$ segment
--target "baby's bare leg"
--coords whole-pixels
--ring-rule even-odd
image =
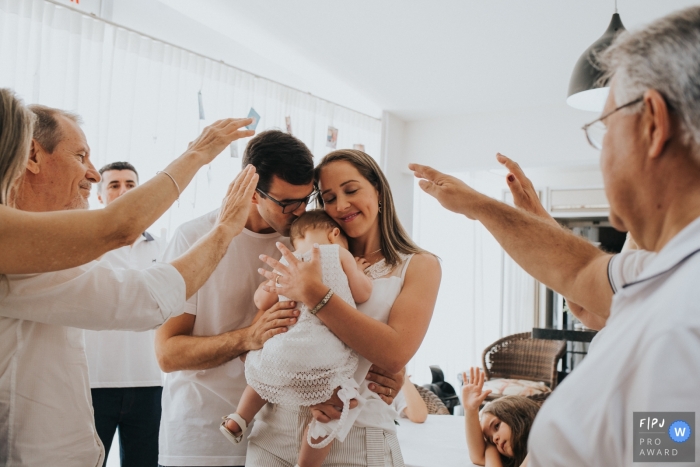
[[[307,439],[308,425],[305,430],[302,445],[300,451],[298,462],[298,467],[320,467],[326,458],[333,444],[333,441],[323,448],[318,449],[311,447],[308,443]],[[312,439],[315,444],[321,442],[324,438]]]
[[[244,391],[238,405],[236,412],[239,415],[250,425],[254,417],[262,408],[266,402],[251,386],[247,386]],[[239,434],[241,431],[241,427],[235,421],[228,419],[225,424],[226,428],[235,435]]]

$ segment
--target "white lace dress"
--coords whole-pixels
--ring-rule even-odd
[[[290,327],[286,333],[279,334],[268,340],[260,350],[250,352],[246,358],[245,373],[248,384],[266,401],[286,406],[310,406],[324,402],[331,398],[335,389],[340,387],[339,396],[344,403],[341,419],[327,423],[311,422],[308,438],[328,437],[324,441],[313,447],[323,447],[335,439],[343,440],[361,410],[362,402],[354,376],[358,363],[358,355],[336,337],[318,318],[310,313],[308,307],[302,304],[298,322]],[[321,261],[323,282],[348,304],[356,308],[347,279],[341,266],[338,245],[320,245]],[[357,408],[349,411],[348,404],[353,397],[360,402]],[[310,258],[311,251],[302,256],[302,260]],[[279,300],[288,300],[281,295]]]

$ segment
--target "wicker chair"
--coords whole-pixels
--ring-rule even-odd
[[[438,396],[428,389],[414,384],[419,394],[425,403],[428,410],[428,414],[443,415],[451,415],[449,410],[441,400]]]
[[[566,352],[566,342],[562,341],[539,339],[533,339],[530,332],[525,332],[504,337],[487,347],[482,354],[482,363],[486,380],[498,378],[528,380],[532,381],[543,382],[552,390],[556,387],[558,378],[557,367],[558,362]],[[492,400],[501,396],[493,394],[494,396],[489,395],[486,400]]]

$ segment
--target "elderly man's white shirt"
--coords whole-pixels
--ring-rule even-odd
[[[44,274],[8,276],[10,292],[0,299],[0,465],[25,465],[98,466],[103,462],[104,451],[95,430],[82,329],[123,329],[141,331],[157,327],[169,317],[182,314],[185,302],[185,283],[178,271],[169,264],[158,264],[144,271],[115,269],[106,263],[96,261],[76,268]]]
[[[155,330],[139,332],[117,330],[89,331],[85,331],[85,343],[89,372],[90,388],[116,388],[162,386],[162,374],[155,355]],[[136,269],[140,270],[149,268],[162,259],[166,242],[148,233],[144,233],[133,244],[106,253],[99,261],[109,263],[114,268]]]
[[[545,404],[535,420],[529,439],[530,462],[532,466],[614,466],[631,465],[633,460],[633,412],[650,411],[700,412],[700,281],[700,217],[673,238],[658,254],[641,251],[629,251],[613,257],[609,269],[609,276],[614,292],[610,317],[604,330],[595,340],[582,364],[565,379]],[[696,445],[700,444],[700,436],[695,432]]]

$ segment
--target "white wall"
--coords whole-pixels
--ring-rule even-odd
[[[414,201],[413,197],[414,183],[414,176],[406,169],[405,155],[406,122],[389,112],[384,112],[382,116],[382,144],[381,167],[389,182],[400,222],[410,235],[413,228],[413,209]]]
[[[523,166],[553,166],[591,164],[597,163],[599,153],[589,146],[581,129],[582,125],[598,117],[595,113],[580,111],[567,107],[562,96],[562,104],[556,106],[513,111],[440,118],[408,122],[406,130],[405,151],[406,162],[416,162],[431,165],[442,170],[455,171],[475,170],[498,167],[494,154],[500,152],[516,160]]]

